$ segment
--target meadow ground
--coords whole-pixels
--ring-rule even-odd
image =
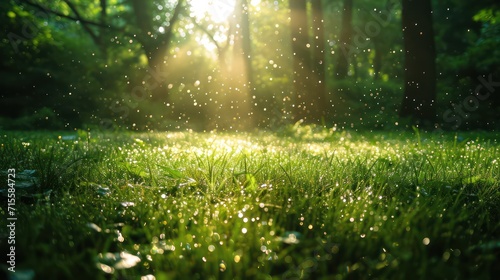
[[[305,126],[285,129],[278,133],[259,132],[253,133],[138,133],[38,132],[34,133],[2,132],[0,136],[1,218],[4,223],[15,217],[15,229],[1,226],[0,250],[4,260],[0,266],[4,275],[26,279],[377,279],[488,279],[500,274],[500,146],[498,133],[371,133],[341,132]],[[15,239],[15,273],[11,272],[11,243]],[[15,200],[8,199],[11,188],[15,188]],[[12,173],[16,174],[15,180],[8,181]]]

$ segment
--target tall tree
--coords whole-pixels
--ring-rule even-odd
[[[251,36],[250,27],[249,10],[250,8],[247,0],[240,0],[241,2],[237,6],[239,10],[240,20],[239,19],[240,24],[241,34],[240,38],[241,40],[241,55],[243,60],[244,66],[242,67],[244,71],[245,80],[250,96],[253,91],[253,74],[251,60],[252,62],[252,57]]]
[[[353,31],[352,24],[353,4],[353,0],[344,0],[343,6],[343,10],[341,23],[340,46],[341,51],[339,51],[337,56],[336,71],[335,70],[337,79],[342,79],[346,78],[348,73],[349,67],[349,61],[351,52],[351,48],[356,46],[351,46],[352,36]]]
[[[325,116],[326,112],[326,87],[325,54],[324,20],[323,15],[322,0],[312,0],[312,15],[313,19],[312,23],[313,29],[312,36],[313,34],[313,55],[312,66],[315,73],[315,76],[313,80],[315,84],[315,89],[309,94],[313,94],[316,102],[316,114],[314,117],[317,119]]]
[[[294,112],[293,112],[295,120],[307,118],[309,107],[307,100],[308,82],[308,69],[310,69],[310,58],[307,46],[309,45],[308,36],[306,0],[289,0],[291,24],[291,44],[293,56],[294,98]]]
[[[380,78],[380,73],[382,68],[383,54],[382,49],[383,51],[381,44],[382,46],[381,40],[378,38],[374,38],[373,42],[374,50],[375,53],[373,59],[373,69],[374,73],[373,78],[375,80],[379,80]]]
[[[139,30],[137,39],[141,44],[147,57],[151,73],[158,83],[156,87],[150,87],[154,100],[168,102],[169,98],[166,85],[164,86],[167,77],[161,73],[165,73],[165,64],[169,49],[171,45],[171,41],[175,24],[178,20],[183,7],[184,0],[178,0],[166,28],[162,26],[165,30],[159,33],[159,29],[154,22],[155,20],[154,11],[158,9],[157,5],[152,2],[140,0],[131,0],[133,11],[135,18],[135,25]]]
[[[247,129],[253,126],[252,121],[252,116],[251,107],[253,92],[253,80],[251,58],[251,42],[249,12],[248,0],[240,0],[236,2],[235,11],[235,17],[236,21],[234,38],[232,74],[235,78],[233,81],[234,89],[232,102],[237,103],[234,117],[237,121],[236,127],[240,129]]]
[[[417,122],[427,122],[435,120],[436,82],[436,67],[435,62],[436,56],[433,25],[431,0],[403,0],[402,11],[402,20],[404,41],[405,57],[405,79],[404,97],[400,111],[400,117],[408,117]]]
[[[314,57],[311,53],[311,42],[309,38],[308,20],[307,13],[307,0],[290,0],[291,41],[293,57],[293,74],[294,96],[294,107],[293,114],[295,120],[302,120],[311,123],[316,122],[320,122],[324,112],[323,104],[325,104],[324,90],[318,91],[317,83],[324,78],[319,76],[317,71],[324,73],[320,66],[316,67],[313,58],[321,60],[321,62],[315,61],[322,66],[321,53],[324,53],[324,45],[318,41],[324,41],[324,36],[319,34],[324,30],[321,27],[322,20],[318,14],[319,10],[313,12],[314,16],[317,17],[317,22],[312,25],[320,29],[313,32],[319,39],[313,43],[318,45],[317,51],[314,52]],[[321,9],[316,2],[314,8]]]

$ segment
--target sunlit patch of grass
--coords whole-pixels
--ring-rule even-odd
[[[136,278],[153,276],[157,279],[212,278],[304,279],[359,278],[401,278],[411,274],[416,278],[489,278],[498,272],[500,200],[500,176],[498,135],[493,133],[454,135],[440,135],[427,133],[390,135],[381,133],[367,134],[299,126],[275,134],[262,132],[250,134],[179,133],[105,134],[81,132],[65,137],[55,133],[8,133],[0,136],[0,168],[35,171],[38,187],[27,192],[53,191],[50,197],[18,195],[18,222],[16,239],[17,269],[33,272],[37,278]],[[6,241],[0,241],[2,251],[7,247]],[[4,217],[6,204],[4,199],[1,210]]]

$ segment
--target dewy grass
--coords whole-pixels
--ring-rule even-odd
[[[1,169],[31,170],[36,187],[17,189],[16,272],[41,279],[287,279],[400,278],[490,278],[499,273],[500,231],[500,178],[498,133],[456,135],[419,134],[418,140],[414,134],[391,135],[338,132],[299,127],[278,136],[270,133],[235,134],[160,133],[138,134],[89,134],[61,135],[50,133],[2,133],[0,140]],[[7,228],[1,227],[1,250],[5,256],[9,247],[6,241]],[[1,204],[2,220],[7,218],[6,197]],[[3,263],[4,273],[10,273]]]

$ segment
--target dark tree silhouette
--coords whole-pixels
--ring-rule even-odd
[[[307,118],[309,111],[307,99],[308,83],[308,72],[311,63],[308,48],[308,28],[307,19],[306,0],[290,0],[289,3],[290,7],[291,29],[291,43],[293,59],[293,68],[294,104],[294,108],[293,112],[295,120]]]
[[[148,64],[150,68],[151,74],[159,84],[155,87],[148,88],[152,91],[153,100],[158,101],[169,102],[169,97],[167,87],[164,86],[166,78],[165,70],[165,63],[171,43],[175,23],[176,23],[183,8],[183,4],[184,0],[179,0],[176,5],[169,21],[169,24],[163,33],[158,33],[153,24],[154,19],[153,10],[157,8],[152,2],[139,0],[131,0],[133,11],[135,18],[135,25],[139,28],[140,32],[137,37],[138,40],[142,45],[148,59]],[[155,37],[151,35],[155,33]]]
[[[417,122],[425,122],[429,123],[435,119],[436,83],[436,67],[435,62],[436,56],[433,25],[431,0],[403,0],[402,13],[402,20],[404,40],[405,58],[405,80],[404,97],[400,111],[400,117],[408,117]]]
[[[325,54],[324,22],[322,4],[322,0],[312,0],[312,15],[313,19],[312,23],[313,29],[312,36],[313,34],[313,56],[312,65],[315,75],[313,81],[315,84],[312,94],[315,94],[316,113],[314,117],[317,119],[325,116],[326,112],[326,87]]]
[[[323,35],[318,34],[323,31],[321,26],[322,22],[320,11],[313,11],[313,17],[315,17],[317,22],[313,24],[313,28],[320,28],[312,32],[319,38],[313,44],[315,48],[317,43],[317,50],[314,51],[314,64],[312,59],[311,50],[312,45],[309,36],[307,9],[307,0],[289,0],[290,7],[291,29],[291,44],[293,56],[293,67],[294,105],[293,114],[295,120],[302,120],[309,123],[320,122],[324,111],[323,106],[326,102],[324,95],[324,90],[318,89],[317,85],[319,81],[324,79],[324,71],[319,65],[317,68],[315,64],[322,65],[322,61],[321,54],[324,53],[324,44],[318,41],[324,41]],[[319,9],[317,1],[314,7]]]
[[[351,48],[356,46],[351,46],[352,36],[352,28],[353,0],[344,0],[342,18],[340,40],[340,50],[337,55],[336,72],[336,78],[341,79],[346,78],[348,73],[349,67],[349,60],[351,52]]]

